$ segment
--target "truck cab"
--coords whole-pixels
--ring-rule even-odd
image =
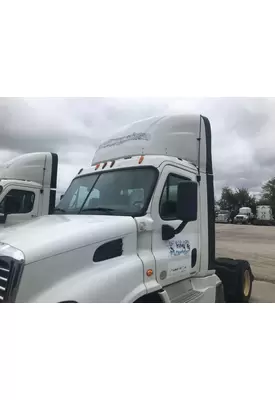
[[[152,118],[136,122],[124,128],[111,138],[101,144],[95,154],[90,167],[80,171],[63,196],[53,215],[46,215],[29,223],[6,229],[0,236],[0,271],[5,269],[5,284],[0,295],[5,302],[211,302],[224,297],[220,295],[225,289],[225,298],[238,301],[248,301],[252,287],[252,272],[247,261],[215,260],[215,217],[210,123],[207,118],[199,115],[178,115]]]
[[[234,223],[239,224],[247,224],[251,222],[253,217],[252,211],[250,207],[242,207],[239,209],[239,213],[235,216],[234,221]]]
[[[220,210],[218,213],[217,217],[216,218],[216,222],[221,223],[229,223],[230,217],[230,211],[226,210]]]
[[[33,218],[43,215],[52,213],[55,205],[56,187],[58,159],[57,154],[47,153],[28,153],[15,158],[0,167],[0,229],[6,227],[31,220]]]

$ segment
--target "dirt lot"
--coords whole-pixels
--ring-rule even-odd
[[[275,303],[275,284],[259,281],[254,281],[252,295],[250,301],[252,303]]]
[[[265,281],[275,283],[275,227],[246,226],[226,224],[216,224],[216,252],[217,256],[222,256],[240,259],[245,259],[249,261],[252,267],[253,272],[257,280]]]

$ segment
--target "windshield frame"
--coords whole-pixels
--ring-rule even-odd
[[[94,172],[78,175],[73,179],[65,192],[63,197],[65,198],[67,193],[71,186],[75,181],[84,177],[93,176],[97,175],[97,178],[89,191],[82,204],[78,212],[76,213],[70,213],[66,211],[61,215],[104,215],[121,216],[140,217],[146,215],[149,206],[159,178],[159,170],[155,166],[149,165],[144,165],[142,166],[138,166],[124,167],[107,170],[94,171]],[[149,192],[148,190],[148,195],[141,210],[134,213],[133,212],[129,213],[125,212],[124,213],[120,211],[118,212],[114,211],[114,213],[110,214],[108,212],[104,213],[103,211],[88,211],[82,210],[90,194],[94,188],[98,180],[101,175],[106,174],[113,172],[125,171],[134,170],[140,170],[142,169],[149,169],[154,171],[155,176],[153,180]],[[57,205],[54,214],[58,214],[57,210],[61,201]]]

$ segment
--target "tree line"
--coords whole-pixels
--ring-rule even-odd
[[[258,201],[255,196],[250,193],[248,189],[242,188],[233,189],[227,186],[223,187],[220,200],[215,203],[223,210],[237,211],[241,207],[250,207],[253,214],[256,214],[256,207],[259,205],[267,205],[271,206],[274,219],[275,217],[275,177],[269,180],[262,186],[261,195],[260,199]]]

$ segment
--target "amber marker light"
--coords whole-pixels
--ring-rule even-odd
[[[138,163],[141,164],[143,161],[144,160],[144,156],[141,156]]]

